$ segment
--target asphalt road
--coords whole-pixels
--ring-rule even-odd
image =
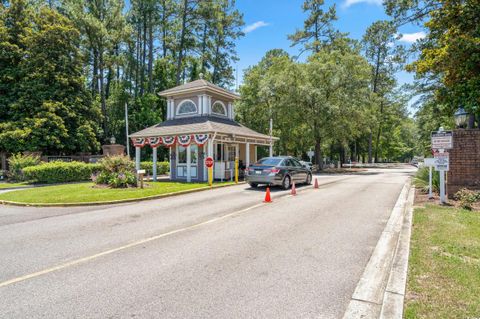
[[[320,188],[302,187],[294,198],[283,191],[274,191],[272,204],[263,204],[264,189],[252,190],[246,184],[164,199],[112,206],[80,208],[27,208],[0,206],[0,318],[294,318],[336,318],[341,317],[405,182],[413,170],[405,166],[405,169],[371,170],[360,175],[319,176]]]

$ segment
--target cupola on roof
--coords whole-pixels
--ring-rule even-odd
[[[234,100],[240,99],[240,95],[209,82],[203,79],[199,79],[194,81],[186,83],[182,85],[162,91],[158,93],[160,96],[167,97],[172,97],[176,96],[190,93],[203,92],[210,92],[215,93]]]

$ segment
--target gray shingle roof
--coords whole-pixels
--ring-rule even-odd
[[[147,128],[136,133],[130,134],[130,137],[147,137],[166,136],[192,134],[209,133],[214,133],[233,134],[245,137],[265,139],[270,139],[269,135],[262,134],[248,128],[232,120],[213,116],[194,116],[192,117],[188,117],[169,120]],[[278,140],[275,136],[273,139]]]
[[[158,93],[161,96],[169,96],[186,92],[201,90],[211,90],[220,94],[224,94],[236,99],[238,99],[241,97],[239,95],[207,81],[203,79],[199,79],[194,81],[186,83],[182,85],[165,90]]]

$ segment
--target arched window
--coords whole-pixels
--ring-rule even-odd
[[[218,115],[227,116],[227,113],[225,105],[221,102],[220,101],[216,101],[212,106],[212,113],[213,113]]]
[[[197,107],[193,101],[189,100],[183,100],[178,107],[177,114],[177,115],[192,114],[197,113]]]

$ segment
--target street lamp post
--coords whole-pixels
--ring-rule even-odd
[[[464,108],[460,107],[454,114],[455,121],[457,128],[459,128],[464,127],[467,123],[469,113],[464,110]]]

